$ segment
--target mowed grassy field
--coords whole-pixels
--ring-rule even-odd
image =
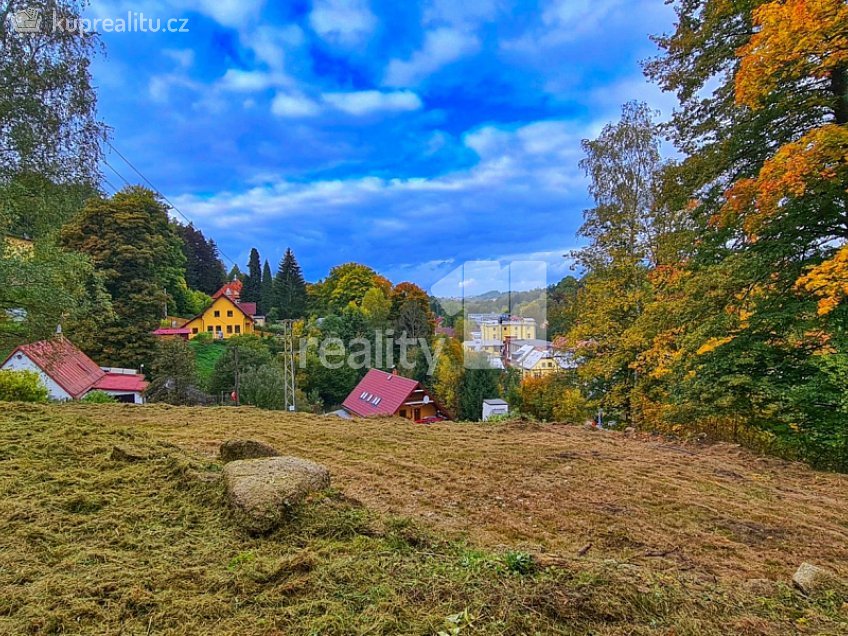
[[[698,445],[555,425],[416,425],[397,420],[354,421],[244,409],[80,405],[42,406],[0,404],[0,634],[51,633],[134,634],[709,634],[848,634],[848,598],[843,587],[809,598],[792,589],[789,579],[803,560],[826,566],[848,579],[848,476],[813,472],[804,466],[756,456],[731,445]],[[225,505],[217,447],[232,437],[265,440],[282,452],[325,463],[333,474],[333,489],[312,499],[289,525],[266,537],[250,537],[235,526]],[[148,459],[131,463],[111,459],[113,446],[131,446]]]

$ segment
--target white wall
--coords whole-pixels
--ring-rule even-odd
[[[17,352],[3,365],[2,370],[19,371],[35,371],[40,377],[41,381],[47,389],[49,394],[49,399],[65,401],[73,399],[63,388],[48,376],[27,356],[21,352]]]
[[[137,392],[121,391],[111,391],[107,390],[97,389],[97,390],[107,394],[115,397],[127,395],[132,394],[134,397],[134,404],[144,404],[143,394]]]

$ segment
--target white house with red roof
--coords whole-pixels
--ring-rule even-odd
[[[148,385],[143,376],[131,370],[123,369],[101,368],[73,344],[62,336],[58,336],[54,339],[18,346],[0,366],[0,370],[17,371],[32,371],[38,374],[42,382],[47,389],[50,399],[60,401],[80,400],[92,391],[101,391],[110,395],[121,402],[140,404],[144,402],[143,394]]]
[[[419,422],[425,422],[449,419],[449,415],[432,397],[423,385],[415,380],[372,368],[343,402],[344,410],[356,417],[396,416]]]

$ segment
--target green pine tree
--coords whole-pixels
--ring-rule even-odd
[[[273,305],[273,285],[274,281],[268,260],[266,260],[263,267],[261,284],[259,310],[262,315],[267,315]]]
[[[274,306],[278,311],[279,319],[295,319],[304,317],[306,313],[306,305],[307,301],[306,284],[301,269],[294,256],[293,252],[288,248],[281,262],[275,278],[273,288]]]
[[[241,295],[241,300],[245,302],[250,302],[259,303],[261,294],[261,264],[259,252],[256,248],[252,248],[250,253],[248,269],[248,274],[244,279],[244,283]]]

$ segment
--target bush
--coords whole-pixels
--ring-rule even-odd
[[[284,396],[284,377],[281,369],[273,364],[268,364],[255,369],[250,369],[240,375],[240,400],[242,404],[255,406],[259,408],[271,410],[281,410],[285,409]]]
[[[47,389],[41,381],[40,376],[35,371],[0,371],[0,401],[38,402],[42,403],[48,401],[49,394]]]
[[[116,399],[110,395],[102,391],[92,391],[87,394],[80,400],[82,403],[99,404],[111,404],[118,403]]]

